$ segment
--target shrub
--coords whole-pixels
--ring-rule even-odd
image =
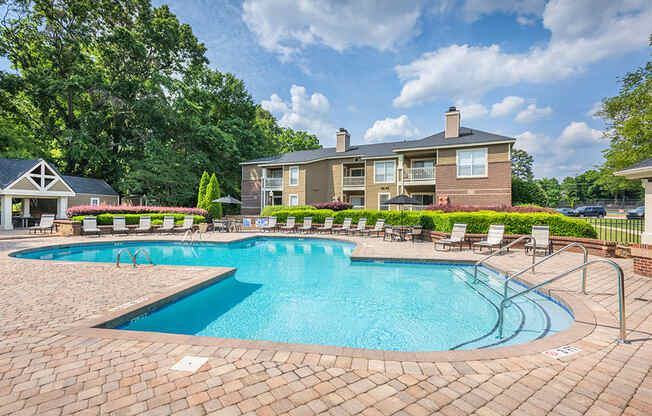
[[[353,207],[350,203],[342,202],[330,202],[326,203],[314,204],[312,205],[317,209],[329,209],[335,211],[349,210]]]
[[[295,210],[311,210],[316,208],[312,206],[289,206],[277,205],[275,206],[268,206],[264,207],[261,213],[261,216],[274,216],[276,212],[280,211]]]
[[[529,213],[544,212],[554,214],[558,212],[551,208],[547,208],[532,204],[522,204],[524,205],[512,206],[465,206],[461,205],[457,206],[447,205],[436,205],[426,206],[424,210],[431,211],[441,211],[446,213],[461,212],[467,212],[490,211],[497,212],[520,213]]]
[[[209,215],[206,210],[198,208],[173,207],[153,206],[135,206],[117,205],[118,206],[105,205],[101,206],[76,206],[67,209],[66,214],[69,218],[77,216],[96,216],[102,214],[173,214],[196,215],[205,217]]]
[[[289,216],[294,216],[297,223],[303,222],[304,217],[312,217],[313,223],[318,224],[323,224],[326,217],[334,217],[335,212],[331,210],[322,210],[312,209],[304,210],[298,209],[300,210],[292,210],[278,211],[273,214],[277,217],[277,221],[284,224]]]
[[[197,208],[206,208],[204,207],[204,203],[206,192],[206,191],[210,178],[207,172],[205,171],[204,171],[200,180],[197,202]]]
[[[222,204],[218,202],[212,202],[220,198],[220,187],[219,183],[215,174],[213,173],[206,189],[205,201],[204,202],[204,207],[208,212],[209,217],[215,219],[221,218],[222,214]]]
[[[175,223],[182,223],[185,216],[184,214],[159,214],[155,213],[151,214],[102,214],[96,215],[98,225],[113,225],[113,217],[121,215],[125,217],[125,221],[127,225],[139,225],[140,217],[147,215],[151,217],[152,223],[153,225],[162,224],[164,216],[173,215],[175,219]],[[194,215],[194,224],[205,222],[205,216]],[[84,215],[76,216],[70,218],[74,221],[83,221]]]

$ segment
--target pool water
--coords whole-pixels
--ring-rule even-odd
[[[118,250],[143,248],[148,251],[154,263],[160,265],[221,266],[238,268],[234,275],[123,325],[119,329],[273,341],[403,351],[423,351],[485,348],[523,343],[555,333],[568,327],[573,321],[571,314],[553,300],[536,293],[521,298],[506,309],[504,338],[497,339],[496,327],[504,277],[486,268],[481,268],[481,282],[472,283],[472,266],[459,264],[406,263],[349,260],[355,244],[329,240],[293,238],[257,238],[233,243],[198,243],[191,245],[178,242],[135,242],[90,244],[22,252],[17,257],[48,260],[115,262]],[[516,284],[509,292],[524,289]]]

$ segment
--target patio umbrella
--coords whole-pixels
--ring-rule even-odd
[[[405,194],[401,194],[384,202],[388,205],[422,205],[419,201],[413,198],[412,198]],[[403,226],[403,211],[401,208],[401,226]]]
[[[241,201],[238,200],[234,198],[229,195],[229,196],[222,197],[218,199],[211,201],[213,202],[229,204],[241,204]]]

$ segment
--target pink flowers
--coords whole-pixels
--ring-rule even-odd
[[[519,213],[528,213],[545,212],[554,214],[558,212],[555,209],[531,206],[467,206],[459,205],[461,206],[445,205],[433,205],[425,207],[425,210],[436,211],[442,211],[446,213],[455,212],[465,212],[488,211],[500,212]]]
[[[114,206],[108,205],[94,206],[86,205],[84,206],[75,206],[67,209],[66,212],[67,217],[87,215],[112,214],[135,214],[158,213],[166,214],[167,213],[172,213],[190,215],[197,215],[206,217],[208,213],[206,210],[198,208],[175,207],[153,206],[136,206],[118,205]]]
[[[352,208],[352,205],[348,203],[342,202],[330,202],[326,203],[312,204],[314,205],[312,206],[318,209],[329,209],[334,211],[338,211],[347,210]]]

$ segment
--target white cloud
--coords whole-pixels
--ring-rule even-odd
[[[354,47],[371,47],[380,50],[391,50],[406,40],[418,34],[417,21],[421,14],[422,0],[411,0],[398,2],[393,0],[359,0],[351,2],[344,2],[333,0],[246,0],[243,5],[242,18],[249,28],[257,37],[260,44],[267,50],[279,54],[282,60],[290,60],[308,45],[323,45],[339,51]]]
[[[534,169],[536,177],[555,177],[560,178],[567,175],[576,175],[588,167],[602,163],[602,150],[608,145],[608,141],[603,139],[603,135],[600,131],[590,128],[586,123],[574,121],[564,128],[560,135],[555,138],[529,131],[516,135],[517,140],[516,147],[525,150],[534,157]]]
[[[490,89],[515,85],[523,82],[532,83],[542,83],[564,79],[584,71],[586,66],[607,57],[646,47],[649,39],[649,29],[652,25],[652,9],[645,0],[632,0],[625,2],[614,2],[610,0],[580,0],[567,2],[552,0],[547,4],[543,13],[543,24],[551,33],[551,40],[546,46],[533,48],[524,53],[506,53],[497,45],[486,46],[452,45],[424,54],[414,61],[404,65],[398,65],[395,69],[403,87],[400,93],[394,100],[395,107],[407,107],[441,98],[477,98]]]
[[[329,122],[330,106],[328,99],[322,93],[313,93],[309,97],[304,86],[291,85],[290,94],[290,102],[285,102],[276,94],[272,94],[269,100],[262,100],[261,106],[279,118],[279,125],[297,130],[302,130],[316,135],[322,144],[330,144],[334,143],[336,129],[334,125]]]
[[[461,114],[461,118],[465,120],[469,120],[478,118],[482,118],[488,114],[488,110],[483,104],[475,103],[469,104],[465,104],[462,100],[455,103],[457,108]]]
[[[516,96],[507,96],[500,102],[493,104],[491,108],[491,117],[498,117],[505,116],[511,114],[521,108],[525,102],[524,98]]]
[[[521,24],[531,24],[533,21],[533,17],[526,17],[527,15],[534,16],[540,16],[544,9],[545,0],[466,0],[463,9],[464,16],[467,21],[475,21],[483,15],[488,15],[496,12],[500,12],[508,14],[515,14],[518,16],[517,21]]]
[[[518,122],[526,123],[531,122],[546,117],[550,116],[552,113],[552,109],[550,106],[542,108],[538,108],[535,104],[531,104],[517,114],[514,120]]]
[[[374,142],[389,138],[412,138],[417,137],[420,133],[418,129],[412,125],[407,115],[402,115],[396,118],[387,118],[383,120],[378,120],[374,122],[373,126],[366,131],[364,136],[365,142]]]
[[[593,105],[590,110],[586,113],[586,115],[596,120],[600,120],[600,118],[597,114],[602,108],[602,102],[598,101],[593,104]]]

